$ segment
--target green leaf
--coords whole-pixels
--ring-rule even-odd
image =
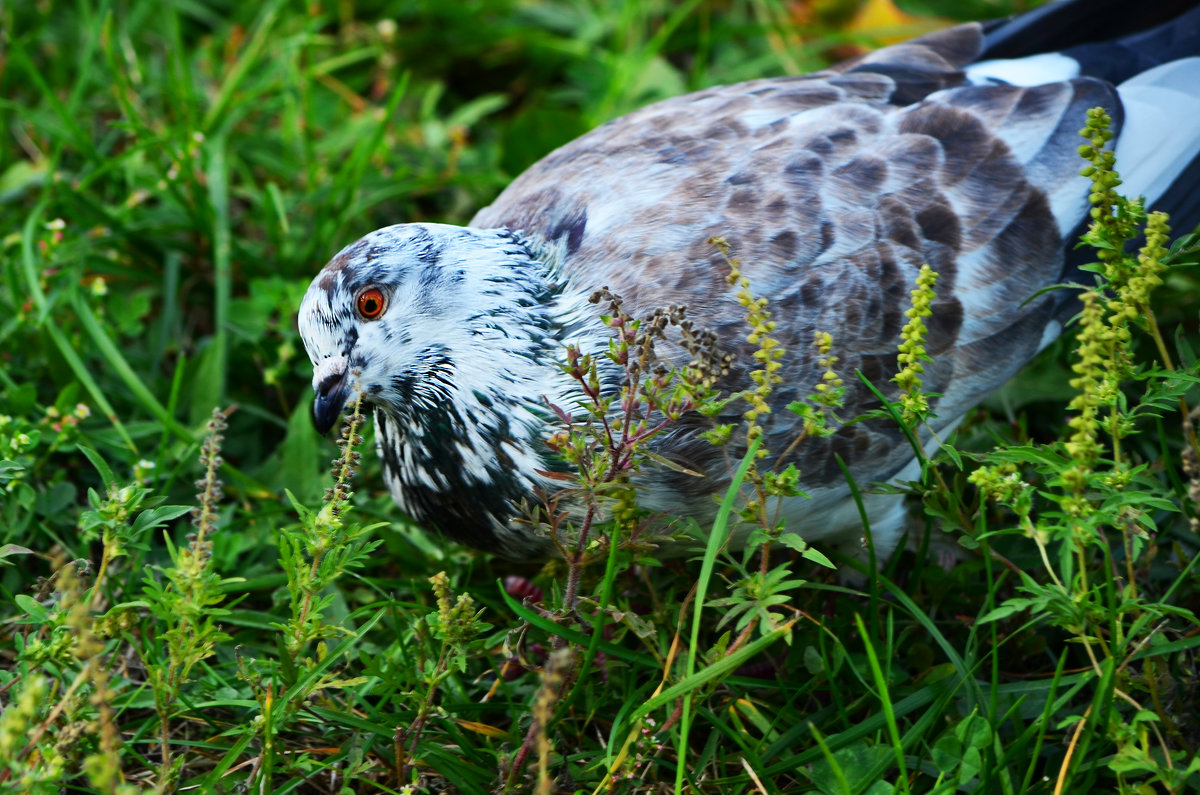
[[[5,544],[0,547],[0,563],[10,565],[14,563],[5,559],[11,556],[18,555],[36,554],[33,551],[25,547],[14,544]]]
[[[1014,598],[1006,601],[1002,604],[993,609],[980,618],[976,623],[980,625],[999,620],[1029,608],[1033,604],[1033,600],[1021,598]]]
[[[14,601],[18,607],[33,620],[40,623],[49,620],[50,615],[46,608],[31,597],[26,594],[15,594]]]
[[[955,729],[955,733],[967,746],[977,749],[982,749],[991,744],[993,734],[992,729],[985,718],[976,711],[966,717]]]
[[[950,774],[957,770],[962,761],[964,746],[961,740],[952,733],[944,733],[935,743],[931,751],[931,758],[938,771],[945,774]]]
[[[814,784],[824,795],[844,795],[858,792],[868,783],[867,778],[875,765],[884,764],[893,753],[888,747],[880,745],[869,745],[865,742],[859,742],[832,752],[812,765],[811,777]],[[891,792],[891,785],[884,782],[872,782],[872,791]],[[875,791],[875,785],[883,783],[886,789]]]
[[[135,537],[148,530],[159,527],[176,518],[191,511],[192,506],[170,505],[164,505],[142,511],[135,520],[131,528],[131,535]]]

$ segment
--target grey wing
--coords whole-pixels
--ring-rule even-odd
[[[880,51],[811,76],[763,80],[699,92],[652,105],[597,129],[551,154],[522,174],[472,225],[524,230],[558,248],[567,278],[586,287],[610,286],[635,313],[681,303],[698,325],[714,329],[731,348],[746,335],[742,311],[724,280],[727,269],[708,237],[726,238],[757,295],[767,297],[788,353],[779,404],[808,395],[818,375],[811,343],[814,331],[830,331],[848,389],[846,415],[872,405],[872,395],[850,375],[857,368],[882,389],[896,370],[896,348],[918,269],[925,262],[939,273],[925,381],[926,390],[943,394],[932,408],[947,425],[1015,373],[1039,348],[1053,316],[1052,297],[1027,300],[1062,277],[1063,237],[1086,213],[1087,183],[1078,177],[1077,134],[1089,106],[1119,107],[1111,85],[1082,78],[1038,87],[966,85],[961,70],[980,50],[980,27],[965,25]],[[831,452],[864,464],[858,473],[876,479],[890,476],[911,457],[892,429],[861,423],[804,450],[801,464],[831,480],[840,478]],[[791,431],[787,418],[776,416],[776,433]]]

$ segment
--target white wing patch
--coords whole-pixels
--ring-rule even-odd
[[[1125,123],[1116,144],[1117,168],[1123,179],[1123,192],[1130,196],[1145,195],[1148,207],[1161,197],[1181,170],[1200,153],[1200,58],[1192,57],[1171,62],[1146,71],[1116,87],[1126,111]]]
[[[1053,82],[1069,80],[1080,75],[1080,64],[1073,59],[1060,53],[1046,53],[1017,59],[996,59],[978,62],[963,68],[969,82],[975,85],[985,85],[999,83],[1022,86],[1035,86]]]

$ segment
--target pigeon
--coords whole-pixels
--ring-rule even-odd
[[[748,388],[754,346],[747,341],[746,311],[726,281],[730,266],[711,238],[722,238],[757,296],[765,297],[786,356],[762,424],[762,442],[774,452],[789,450],[801,419],[784,407],[811,394],[823,371],[813,334],[828,331],[846,387],[841,415],[851,418],[881,405],[856,372],[894,399],[898,344],[918,272],[926,263],[939,275],[926,338],[925,391],[931,394],[928,440],[939,438],[1055,338],[1079,305],[1071,291],[1046,289],[1084,276],[1074,244],[1090,209],[1078,151],[1088,109],[1101,106],[1111,115],[1123,191],[1196,220],[1200,140],[1200,8],[1108,40],[1101,3],[1066,0],[1008,21],[959,25],[866,54],[807,75],[754,80],[668,99],[615,119],[544,156],[464,226],[408,222],[376,230],[338,252],[312,281],[299,308],[298,327],[313,367],[313,420],[323,434],[359,396],[373,410],[376,445],[386,483],[398,507],[417,523],[455,541],[512,559],[543,556],[552,545],[528,516],[529,507],[561,489],[564,465],[547,442],[564,427],[554,408],[579,412],[585,396],[563,367],[568,350],[604,352],[612,336],[591,296],[606,287],[633,318],[680,306],[696,327],[708,330],[735,361],[720,387],[731,393]],[[827,438],[808,438],[787,452],[806,495],[783,499],[785,531],[864,557],[864,525],[839,459],[859,485],[906,481],[918,472],[911,444],[895,423],[884,419],[845,424]],[[695,413],[651,441],[653,457],[634,477],[639,504],[649,515],[711,521],[741,450],[715,447],[701,436],[714,420]],[[897,495],[879,489],[864,498],[874,552],[886,560],[905,533],[905,506]],[[685,350],[665,345],[659,353],[671,364],[686,364]],[[619,390],[621,374],[600,372],[605,391]],[[1133,10],[1108,28],[1137,29]]]

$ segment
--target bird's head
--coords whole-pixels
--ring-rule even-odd
[[[404,224],[379,229],[340,251],[312,281],[299,310],[298,327],[314,369],[313,419],[320,433],[327,432],[337,421],[346,403],[360,395],[375,408],[377,442],[393,497],[417,520],[437,524],[449,535],[487,548],[487,540],[466,535],[484,533],[506,509],[501,505],[489,507],[485,518],[467,502],[473,494],[518,501],[533,492],[547,466],[543,441],[549,416],[545,400],[568,406],[573,399],[572,386],[559,366],[567,336],[578,326],[581,301],[560,286],[519,237],[505,230],[484,230],[432,224]]]
[[[311,282],[299,310],[299,331],[314,368],[314,421],[319,431],[327,432],[338,419],[345,403],[361,391],[365,401],[396,417],[408,417],[456,402],[469,402],[474,393],[526,393],[545,370],[547,349],[556,348],[553,307],[556,292],[543,267],[516,236],[504,230],[481,230],[436,224],[402,224],[378,229],[340,251]]]

